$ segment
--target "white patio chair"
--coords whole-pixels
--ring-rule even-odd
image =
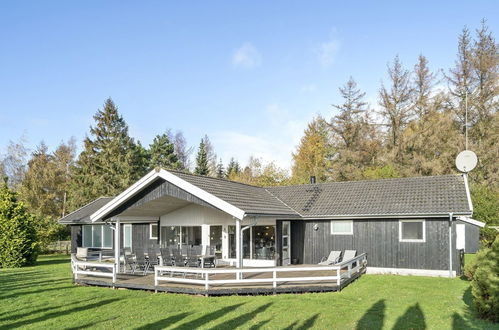
[[[345,250],[343,255],[342,262],[350,260],[356,257],[356,250]]]

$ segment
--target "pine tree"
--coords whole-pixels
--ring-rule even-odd
[[[204,140],[204,145],[207,157],[207,160],[209,172],[209,176],[216,177],[217,175],[217,164],[216,159],[217,161],[217,156],[214,150],[214,148],[208,136],[205,133]]]
[[[209,174],[208,161],[207,154],[205,146],[204,139],[201,139],[201,140],[196,158],[196,165],[195,172],[193,173],[200,175],[207,175]]]
[[[216,177],[219,178],[225,178],[226,175],[222,161],[221,157],[217,166],[216,173],[217,173]]]
[[[102,110],[98,110],[94,117],[96,124],[90,128],[91,137],[86,137],[84,141],[84,150],[79,156],[72,179],[71,204],[74,208],[85,204],[100,196],[113,196],[121,192],[133,183],[145,173],[144,149],[133,140],[128,134],[128,127],[111,98],[107,99]]]
[[[409,121],[412,115],[413,105],[412,100],[413,90],[411,84],[411,79],[410,72],[402,67],[402,64],[398,56],[396,56],[392,65],[388,67],[388,73],[390,81],[390,87],[388,88],[383,84],[379,92],[380,99],[379,104],[382,107],[381,114],[386,121],[390,132],[390,145],[395,148],[398,144],[401,133]]]
[[[432,94],[435,83],[436,76],[430,69],[426,57],[420,54],[418,58],[418,62],[414,67],[414,77],[413,81],[414,89],[414,101],[413,99],[415,113],[418,119],[425,117],[430,112],[439,110],[443,101],[441,95],[433,96]]]
[[[229,178],[231,180],[241,172],[241,168],[238,162],[232,157],[229,162],[227,166],[226,172],[227,178]]]
[[[161,135],[157,135],[150,146],[148,151],[150,158],[149,163],[149,167],[152,168],[161,167],[161,168],[177,170],[183,168],[179,161],[174,151],[174,144],[170,140],[167,134],[163,134]]]

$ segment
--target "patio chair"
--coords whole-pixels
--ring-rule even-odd
[[[204,267],[216,267],[215,262],[215,247],[213,246],[206,246],[205,252],[202,257],[203,268]]]
[[[343,254],[342,260],[341,260],[342,262],[350,260],[354,258],[355,258],[356,254],[356,250],[345,250]]]
[[[161,257],[163,262],[163,266],[174,266],[174,261],[172,257],[171,250],[167,248],[162,248],[160,249]]]
[[[181,253],[181,250],[178,248],[174,248],[173,251],[173,261],[175,266],[178,267],[185,267],[185,259]]]
[[[197,249],[194,248],[194,247],[192,248],[187,249],[187,257],[185,263],[186,266],[189,267],[199,267],[200,265],[199,256],[201,255],[197,254]]]
[[[126,273],[126,269],[128,265],[133,275],[135,272],[137,267],[137,263],[135,258],[133,254],[130,253],[130,254],[125,253],[124,256],[124,269]]]
[[[159,265],[158,259],[158,255],[157,251],[153,248],[148,248],[148,261],[146,273],[151,266],[154,268],[154,266]]]
[[[328,257],[326,258],[324,257],[320,260],[322,261],[317,264],[321,265],[326,265],[324,266],[331,265],[336,263],[340,260],[341,252],[342,251],[331,251]]]
[[[148,259],[147,261],[145,257],[144,250],[142,249],[139,248],[135,249],[135,257],[136,265],[138,269],[143,269],[143,275],[146,275],[149,265],[147,264],[149,264]]]

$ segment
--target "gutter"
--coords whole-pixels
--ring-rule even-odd
[[[449,278],[451,278],[453,277],[453,273],[452,268],[453,270],[452,256],[452,252],[453,248],[452,243],[452,229],[453,213],[451,212],[448,213],[449,219]]]
[[[470,211],[471,211],[471,216],[473,213],[473,207],[470,192],[468,180],[468,176],[465,172],[463,175],[465,187],[466,193],[467,198]]]
[[[381,219],[398,218],[404,217],[405,218],[419,218],[438,217],[447,218],[449,213],[400,213],[398,214],[369,214],[347,215],[331,215],[303,217],[302,220],[318,220],[325,219],[323,220],[338,219],[368,219],[377,218]],[[471,216],[473,212],[457,212],[452,214],[455,216]]]

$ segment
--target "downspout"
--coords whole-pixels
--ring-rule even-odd
[[[453,248],[452,241],[452,229],[453,213],[451,212],[449,212],[449,277],[452,278],[453,276],[453,271],[452,252]]]

